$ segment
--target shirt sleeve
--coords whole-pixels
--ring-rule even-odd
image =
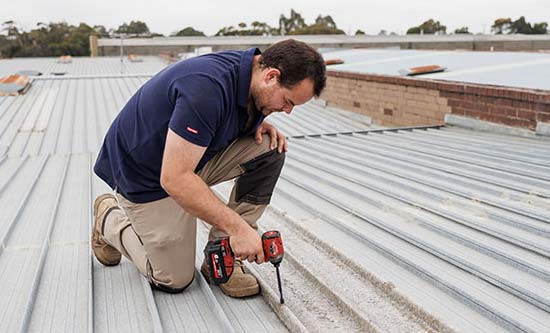
[[[215,80],[205,75],[191,75],[175,81],[171,90],[176,101],[173,113],[169,123],[169,128],[181,137],[192,143],[204,147],[208,146],[221,122],[223,111],[224,100],[222,86]]]

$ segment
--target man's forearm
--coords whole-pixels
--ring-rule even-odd
[[[229,208],[218,198],[201,178],[194,173],[187,173],[167,184],[163,184],[164,188],[177,203],[187,212],[218,228],[227,234],[232,235],[237,233],[239,228],[245,227],[246,223],[241,219],[239,215]]]

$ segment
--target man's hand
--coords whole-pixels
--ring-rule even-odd
[[[230,235],[229,239],[231,248],[235,257],[252,262],[256,262],[258,265],[265,262],[261,238],[255,230],[248,225],[245,225],[234,234]]]
[[[267,133],[270,135],[270,139],[271,141],[270,145],[270,149],[274,149],[276,145],[279,153],[288,151],[288,144],[285,136],[271,124],[264,120],[257,128],[255,134],[255,139],[258,144],[262,144],[262,134]]]
[[[161,184],[164,190],[187,212],[222,230],[229,235],[231,245],[235,255],[241,259],[263,263],[264,255],[260,237],[254,229],[248,225],[246,221],[217,198],[206,184],[194,171],[206,148],[193,144],[182,138],[171,130],[168,131],[161,173]]]

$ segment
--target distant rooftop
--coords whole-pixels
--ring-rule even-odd
[[[132,62],[125,56],[122,63],[119,57],[105,57],[101,58],[79,57],[72,57],[71,63],[61,63],[58,58],[49,57],[41,58],[22,58],[0,59],[0,77],[15,73],[18,71],[37,71],[42,73],[42,76],[68,76],[94,76],[138,74],[146,74],[150,75],[156,73],[167,65],[158,56],[145,56],[139,57],[144,61],[138,62]]]
[[[343,64],[329,66],[330,69],[360,73],[391,75],[399,76],[401,70],[419,66],[438,65],[448,68],[444,72],[423,75],[419,78],[427,78],[506,86],[524,88],[550,90],[550,53],[506,52],[439,51],[386,49],[350,49],[323,52],[323,56],[327,59],[338,58],[344,60]]]

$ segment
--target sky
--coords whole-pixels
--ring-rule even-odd
[[[282,14],[288,17],[291,7],[303,16],[307,24],[311,24],[319,14],[332,16],[338,27],[349,34],[354,34],[358,28],[369,34],[377,34],[381,30],[403,34],[412,26],[417,26],[431,17],[447,27],[447,33],[466,25],[472,33],[490,33],[492,23],[498,17],[510,17],[514,20],[524,15],[528,22],[550,22],[550,0],[419,0],[415,1],[397,0],[369,1],[334,0],[330,1],[294,0],[261,1],[239,0],[172,1],[164,0],[145,1],[135,0],[70,0],[9,0],[2,4],[0,14],[0,23],[12,19],[25,30],[33,29],[38,22],[55,22],[64,21],[75,26],[81,22],[91,25],[104,25],[107,29],[116,28],[123,23],[138,20],[144,21],[152,31],[166,35],[189,26],[201,31],[208,35],[213,35],[222,27],[236,25],[240,22],[250,23],[257,20],[278,28],[278,18]]]

